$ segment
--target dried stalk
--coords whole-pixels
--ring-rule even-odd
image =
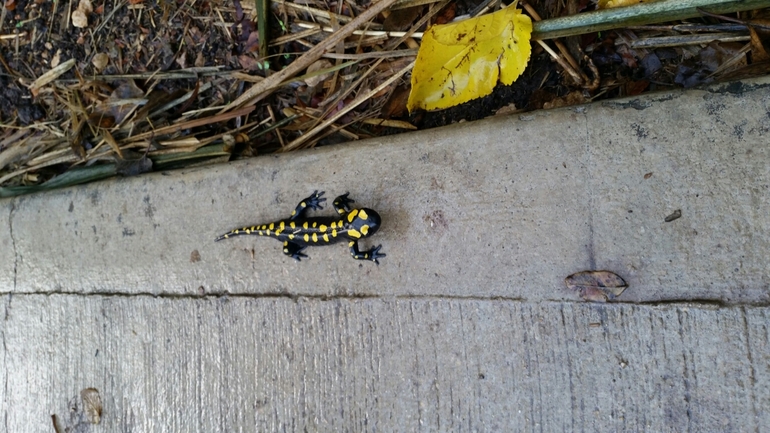
[[[354,30],[371,20],[384,10],[391,6],[396,0],[380,0],[339,30],[295,60],[282,70],[268,77],[264,80],[254,85],[238,98],[222,110],[220,113],[247,105],[252,105],[267,96],[283,82],[305,69],[318,59],[329,49],[333,48],[340,42],[352,34]]]

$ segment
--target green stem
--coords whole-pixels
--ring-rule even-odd
[[[550,39],[583,34],[636,25],[642,25],[693,18],[701,16],[698,8],[717,14],[723,14],[741,11],[762,9],[770,6],[770,0],[664,0],[655,2],[642,3],[632,6],[601,10],[545,20],[533,23],[532,39]]]

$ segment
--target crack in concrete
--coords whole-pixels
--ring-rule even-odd
[[[8,357],[8,350],[6,338],[6,329],[4,325],[2,333],[2,338],[3,360],[5,366],[9,366]],[[11,395],[9,391],[9,368],[4,368],[4,394],[6,398]],[[5,312],[3,320],[7,322],[9,320],[10,308],[13,294],[8,294],[7,298],[7,302],[5,306]],[[5,431],[10,431],[8,427],[9,423],[8,418],[8,412],[6,409],[3,423],[4,421]]]
[[[592,176],[593,170],[590,169],[591,165],[591,144],[588,114],[584,111],[583,112],[586,142],[586,153],[588,160],[588,165],[587,170],[583,170],[588,173],[588,203],[589,207],[588,211],[589,237],[587,246],[589,257],[589,269],[596,270],[596,264],[594,246],[594,230],[593,211],[594,197],[593,180]]]
[[[759,419],[760,414],[756,406],[756,399],[757,397],[755,391],[757,381],[751,346],[751,339],[750,327],[748,321],[746,308],[742,308],[743,330],[746,341],[746,352],[749,368],[750,393],[752,401],[751,406],[753,417],[754,420]],[[758,433],[760,430],[759,425],[755,424],[755,428],[754,431]]]

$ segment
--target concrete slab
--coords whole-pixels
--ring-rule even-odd
[[[770,270],[764,257],[769,246],[767,125],[770,90],[766,77],[738,87],[724,86],[705,91],[671,92],[632,100],[509,117],[287,155],[254,159],[219,167],[124,179],[16,199],[13,220],[18,257],[16,292],[196,294],[207,293],[304,295],[313,296],[408,296],[499,297],[534,301],[574,299],[561,282],[568,273],[591,268],[610,268],[628,279],[633,287],[623,296],[632,301],[694,299],[764,303],[768,301]],[[344,246],[311,249],[311,259],[298,263],[283,256],[277,241],[255,238],[241,238],[213,244],[214,236],[233,227],[270,221],[287,215],[297,202],[314,189],[326,189],[330,197],[349,190],[358,203],[380,210],[385,222],[372,244],[382,243],[387,257],[379,267],[350,260]],[[662,220],[678,208],[684,216],[669,224]]]
[[[15,250],[11,224],[11,215],[14,209],[12,202],[8,201],[4,203],[0,203],[0,287],[6,291],[13,290],[15,285],[16,263]]]
[[[629,292],[626,299],[631,301],[689,299],[768,303],[770,299],[770,265],[766,257],[770,248],[770,150],[767,145],[770,138],[770,92],[724,84],[707,91],[682,95],[660,95],[652,99],[603,104],[592,107],[589,114],[595,126],[590,129],[591,163],[598,170],[611,172],[590,176],[593,215],[593,253],[597,263],[621,273],[632,286],[641,289]],[[666,223],[666,216],[681,210],[682,218]]]
[[[770,422],[770,370],[766,369],[770,348],[767,308],[729,307],[605,305],[473,300],[392,300],[245,298],[178,299],[131,296],[24,295],[6,299],[6,320],[1,323],[7,372],[3,406],[7,431],[51,431],[50,414],[67,415],[69,400],[85,387],[97,387],[105,406],[99,431],[526,431],[759,431]]]

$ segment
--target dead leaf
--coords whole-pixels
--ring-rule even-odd
[[[645,180],[650,178],[651,176],[652,178],[653,172],[649,172],[645,174],[644,177]]]
[[[92,12],[93,8],[90,0],[80,0],[78,7],[72,14],[72,26],[79,28],[84,28],[88,26],[88,14]]]
[[[446,108],[490,94],[498,81],[506,85],[513,83],[524,70],[529,60],[531,50],[530,37],[532,30],[531,20],[514,4],[497,12],[450,24],[433,26],[425,33],[411,77],[412,88],[407,107],[410,112],[417,109],[434,110]]]
[[[123,150],[125,158],[123,159],[118,158],[116,162],[117,172],[120,175],[128,177],[129,176],[133,176],[152,171],[153,162],[147,156],[146,151],[144,155],[128,150]]]
[[[390,15],[383,21],[383,29],[390,31],[404,31],[408,29],[421,13],[423,6],[415,6],[391,11]]]
[[[322,59],[313,63],[307,68],[306,75],[308,75],[322,70],[331,68],[332,64],[328,60]],[[326,80],[331,76],[330,72],[324,74],[312,76],[305,79],[305,83],[310,87],[315,87]]]
[[[753,62],[759,62],[770,58],[770,31],[758,29],[752,26],[748,26],[751,38],[752,56]],[[766,25],[770,24],[770,20],[762,20],[761,24]]]
[[[109,56],[105,53],[97,53],[92,59],[92,63],[94,67],[97,72],[101,72],[105,68],[109,62]]]
[[[565,283],[569,289],[576,290],[584,300],[595,302],[605,302],[610,301],[621,295],[628,286],[624,279],[612,272],[603,270],[601,271],[584,271],[573,274],[565,278]]]
[[[402,117],[406,115],[406,104],[408,100],[409,92],[409,88],[404,86],[400,86],[394,89],[389,98],[383,106],[381,113],[382,117],[388,119]]]
[[[81,391],[81,398],[83,406],[83,410],[87,421],[91,424],[99,424],[102,412],[102,401],[98,390],[94,388],[86,388]]]
[[[550,101],[543,104],[543,109],[549,109],[584,104],[587,102],[584,95],[582,91],[577,90],[571,92],[564,96],[556,98]]]

